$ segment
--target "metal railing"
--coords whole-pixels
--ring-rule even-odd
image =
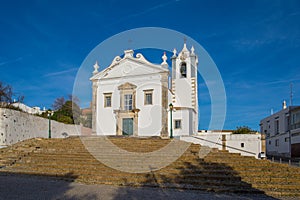
[[[284,158],[272,156],[267,156],[267,159],[271,161],[272,162],[280,163],[285,164],[287,164],[291,166],[300,167],[300,159],[295,158],[297,159]]]

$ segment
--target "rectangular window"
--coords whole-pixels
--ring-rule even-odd
[[[289,137],[286,137],[285,140],[285,142],[289,142]]]
[[[175,129],[181,129],[181,120],[176,120],[174,121],[175,123]]]
[[[132,110],[133,109],[132,105],[133,103],[132,98],[132,94],[125,94],[124,97],[124,109],[127,110]]]
[[[290,130],[290,116],[286,116],[285,129],[286,132]]]
[[[299,111],[297,112],[292,114],[291,128],[292,130],[295,129],[300,128],[300,112]]]
[[[279,134],[279,120],[275,120],[275,134]]]
[[[112,93],[105,93],[104,96],[104,107],[111,107],[112,103]]]
[[[276,139],[275,142],[275,146],[279,146],[279,139]]]
[[[153,103],[153,89],[149,89],[151,90],[144,90],[144,105],[152,105]]]
[[[241,147],[244,148],[244,143],[241,143]]]
[[[300,132],[296,133],[291,134],[292,137],[295,137],[300,135]]]

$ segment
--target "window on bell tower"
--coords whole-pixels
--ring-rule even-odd
[[[186,78],[187,76],[187,69],[186,64],[184,61],[182,64],[181,62],[180,72],[181,78]]]

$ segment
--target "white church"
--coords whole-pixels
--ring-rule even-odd
[[[99,135],[118,135],[141,136],[160,136],[164,137],[190,135],[197,133],[198,129],[198,110],[197,87],[197,72],[198,58],[194,51],[193,46],[189,51],[187,47],[185,42],[182,49],[178,54],[175,48],[171,60],[172,66],[170,71],[167,61],[167,57],[164,52],[161,64],[154,64],[150,62],[140,53],[135,54],[133,50],[126,50],[123,57],[116,56],[107,68],[99,72],[99,67],[97,61],[94,67],[93,75],[90,79],[92,82],[92,125],[93,133]]]

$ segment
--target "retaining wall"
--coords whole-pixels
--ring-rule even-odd
[[[190,142],[197,144],[201,144],[203,146],[207,146],[211,148],[217,148],[221,150],[227,150],[232,153],[240,153],[241,155],[248,156],[253,156],[259,159],[260,153],[264,151],[262,148],[261,134],[233,134],[225,133],[219,132],[221,133],[205,133],[193,136],[181,136],[180,139],[185,141]]]
[[[23,112],[18,111],[4,108],[0,108],[0,146],[6,146],[11,145],[23,140],[38,137],[47,138],[49,134],[49,120],[44,118]],[[51,138],[62,138],[68,136],[76,135],[80,135],[81,131],[81,125],[72,125],[61,123],[51,120]]]

